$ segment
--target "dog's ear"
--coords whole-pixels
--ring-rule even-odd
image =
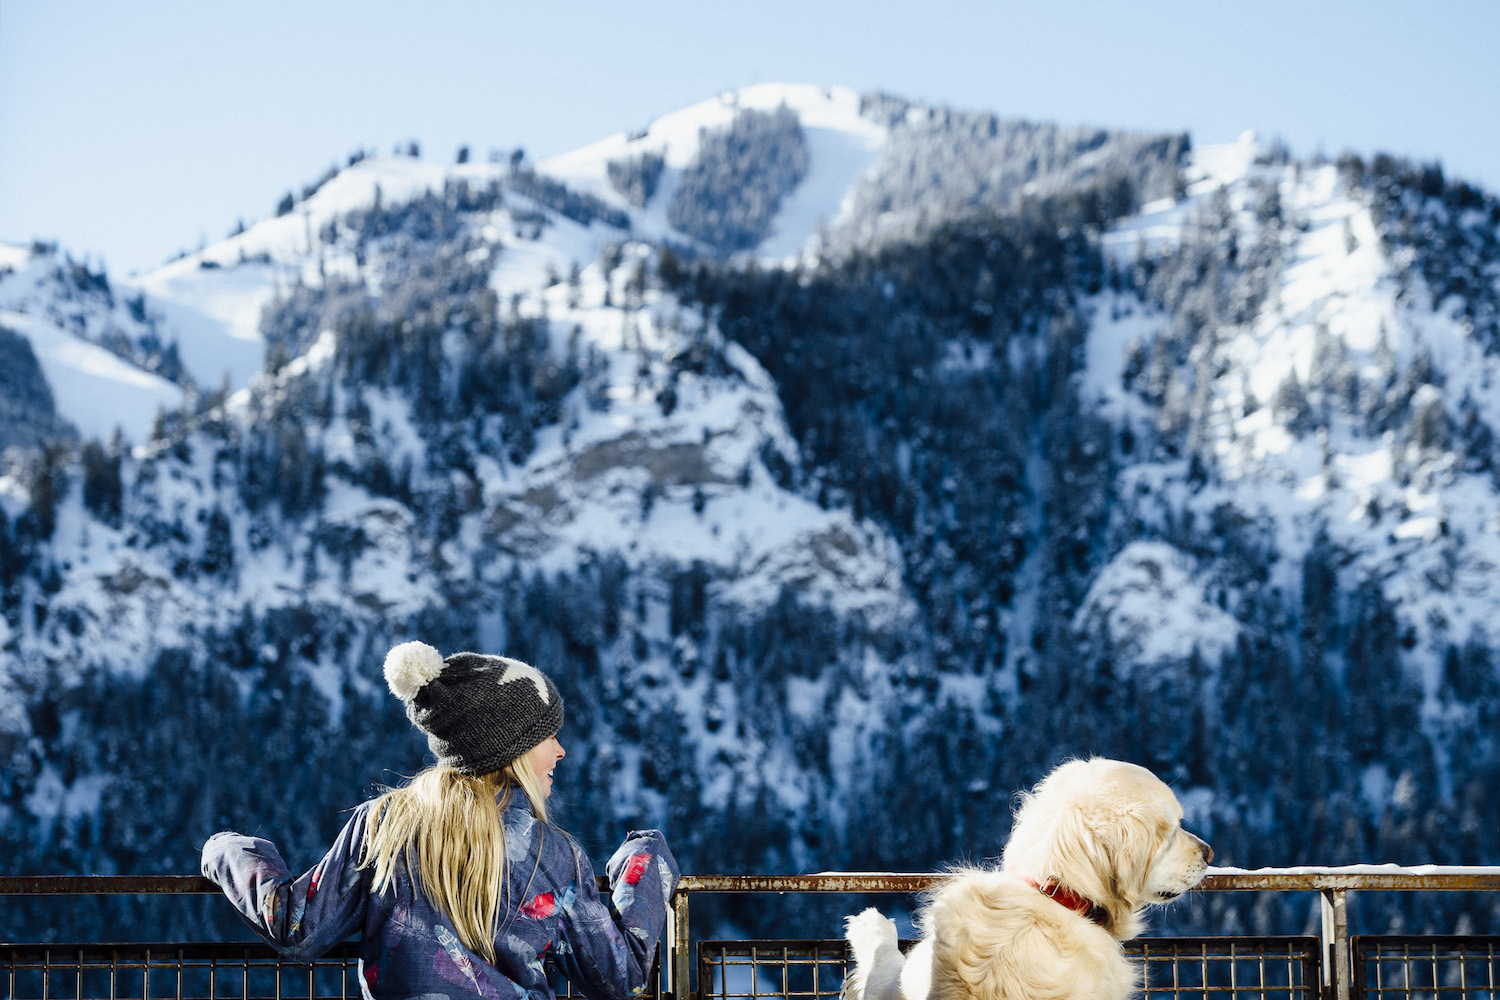
[[[1063,883],[1084,895],[1104,911],[1103,926],[1113,935],[1122,939],[1135,936],[1140,930],[1139,912],[1145,895],[1151,863],[1164,839],[1157,818],[1134,806],[1120,808],[1118,803],[1097,808],[1080,807],[1060,816],[1055,839],[1059,860],[1069,866],[1060,872]]]
[[[1015,860],[1019,869],[1032,872],[1039,878],[1054,880],[1092,900],[1104,903],[1114,890],[1112,838],[1107,830],[1102,829],[1097,816],[1079,802],[1043,798],[1033,800],[1029,844],[1021,845]],[[1012,860],[1008,848],[1006,859],[1008,865]]]
[[[1167,828],[1156,811],[1136,806],[1130,806],[1121,810],[1110,821],[1115,831],[1114,836],[1103,838],[1109,842],[1110,870],[1114,879],[1113,896],[1137,906],[1146,893],[1152,861],[1165,841]]]

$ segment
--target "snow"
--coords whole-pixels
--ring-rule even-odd
[[[1127,673],[1133,665],[1186,660],[1195,650],[1210,662],[1232,646],[1240,628],[1233,617],[1207,600],[1202,584],[1195,580],[1191,558],[1164,542],[1133,541],[1126,545],[1097,575],[1073,621],[1074,631],[1088,638],[1107,637],[1116,653],[1112,658]]]
[[[183,364],[200,388],[240,390],[262,369],[265,349],[259,329],[261,312],[281,287],[298,280],[317,285],[325,274],[355,275],[359,268],[347,251],[322,243],[320,233],[331,221],[377,202],[396,206],[458,179],[480,186],[505,179],[508,168],[495,164],[440,165],[401,155],[369,157],[340,171],[286,215],[259,220],[243,232],[143,274],[120,281],[121,288],[146,294],[148,309],[162,320],[165,333],[176,340]],[[858,177],[876,163],[886,130],[859,115],[859,97],[853,90],[790,84],[762,84],[730,92],[657,119],[639,136],[620,134],[538,164],[538,171],[628,212],[635,237],[693,242],[673,230],[665,217],[678,174],[697,156],[699,129],[727,126],[739,108],[773,109],[784,104],[800,115],[809,146],[810,173],[787,199],[758,255],[774,260],[791,259],[815,243],[820,231],[839,217]],[[504,243],[492,280],[503,302],[516,293],[531,300],[550,278],[563,278],[572,266],[593,267],[604,244],[627,235],[602,224],[583,226],[549,212],[550,223],[542,239],[511,238],[508,210],[501,209],[484,236],[493,243]],[[667,165],[657,194],[643,210],[627,204],[607,180],[608,161],[649,151],[663,152]],[[7,247],[0,260],[25,262],[26,248]],[[530,200],[511,191],[507,202],[522,206]]]
[[[232,268],[207,270],[170,265],[133,280],[129,286],[147,294],[147,308],[159,316],[176,337],[179,357],[197,384],[208,390],[218,389],[227,378],[230,391],[242,388],[263,367],[265,350],[259,327],[261,311],[275,294],[278,272],[269,265],[250,264]]]
[[[315,262],[322,227],[351,211],[371,207],[378,197],[383,205],[401,205],[431,191],[442,191],[449,178],[482,183],[501,177],[502,168],[491,164],[438,165],[402,155],[369,157],[341,171],[286,214],[260,221],[243,232],[163,266],[146,277],[154,279],[179,276],[202,270],[202,262],[206,261],[231,270],[243,262],[267,256],[278,264]]]
[[[139,443],[148,439],[158,412],[162,410],[175,411],[183,404],[183,389],[168,381],[134,366],[101,347],[81,339],[54,324],[31,315],[0,309],[0,325],[26,336],[52,392],[57,412],[73,424],[82,436],[108,441],[118,426],[129,441]]]
[[[623,613],[652,649],[643,663],[616,663],[616,652],[601,647],[600,684],[619,693],[621,672],[669,689],[702,778],[701,808],[718,809],[745,795],[747,769],[789,778],[770,787],[783,809],[794,812],[809,799],[804,761],[733,724],[711,731],[710,720],[745,718],[734,688],[702,666],[680,677],[673,668],[700,655],[690,635],[673,636],[665,619],[664,580],[696,562],[704,569],[714,604],[754,615],[791,589],[803,602],[895,632],[916,617],[897,543],[876,525],[782,488],[767,469],[765,455],[798,453],[771,376],[737,344],[727,343],[696,311],[652,290],[628,308],[625,282],[650,251],[628,243],[609,282],[599,266],[600,249],[629,234],[597,222],[581,225],[543,209],[549,222],[536,233],[517,234],[515,218],[530,200],[508,192],[506,205],[476,222],[502,308],[545,319],[558,354],[576,345],[607,358],[607,407],[580,390],[563,401],[564,415],[521,464],[481,455],[475,462],[480,494],[436,552],[425,524],[405,505],[334,476],[314,519],[288,526],[273,513],[250,516],[230,488],[214,486],[213,458],[200,439],[187,466],[157,462],[160,478],[152,486],[132,482],[146,450],[125,462],[130,502],[152,502],[160,525],[177,527],[189,540],[173,547],[145,544],[100,524],[83,510],[75,489],[59,508],[53,554],[68,569],[52,602],[83,620],[76,645],[98,661],[148,672],[162,647],[202,645],[204,629],[230,627],[241,612],[302,607],[379,631],[479,594],[473,615],[481,648],[506,649],[505,614],[493,602],[511,571],[572,574],[601,555],[618,555],[634,570],[646,594]],[[1196,653],[1210,673],[1241,625],[1229,611],[1238,598],[1202,549],[1183,550],[1159,540],[1168,515],[1196,518],[1199,538],[1220,511],[1264,526],[1279,557],[1268,567],[1269,586],[1294,595],[1311,537],[1326,523],[1344,588],[1377,579],[1418,638],[1403,653],[1432,691],[1447,643],[1461,642],[1500,612],[1500,517],[1492,484],[1390,435],[1373,435],[1342,415],[1319,437],[1295,432],[1270,403],[1277,389],[1293,373],[1306,386],[1316,381],[1319,341],[1337,343],[1366,380],[1375,381],[1387,354],[1401,367],[1424,351],[1444,378],[1422,389],[1412,405],[1445,407],[1452,416],[1466,393],[1500,426],[1496,364],[1475,347],[1460,324],[1422,299],[1400,300],[1368,211],[1339,187],[1335,169],[1262,165],[1252,138],[1194,152],[1186,197],[1157,202],[1105,235],[1107,251],[1126,261],[1141,246],[1160,249],[1183,235],[1220,191],[1239,217],[1246,247],[1256,235],[1245,209],[1249,184],[1275,184],[1288,216],[1284,265],[1260,315],[1206,338],[1226,374],[1202,386],[1208,418],[1194,443],[1214,458],[1214,475],[1206,486],[1186,482],[1186,460],[1127,460],[1114,494],[1123,519],[1110,527],[1123,546],[1097,571],[1071,624],[1082,654],[1105,643],[1119,673],[1150,683]],[[237,237],[119,285],[144,295],[195,380],[205,389],[230,384],[229,419],[250,419],[296,380],[329,363],[334,336],[328,331],[274,376],[263,373],[259,314],[280,288],[321,274],[356,274],[348,246],[316,245],[318,228],[345,211],[434,190],[456,175],[481,181],[502,176],[497,166],[437,167],[404,157],[375,159],[344,171],[287,217],[264,220]],[[853,93],[815,88],[755,87],[655,121],[640,137],[621,135],[538,168],[624,208],[607,181],[609,160],[650,149],[666,152],[668,165],[658,196],[644,209],[631,208],[632,234],[672,236],[666,217],[675,172],[695,156],[698,129],[728,122],[737,107],[786,103],[803,115],[811,172],[786,201],[770,238],[753,252],[773,265],[815,246],[821,228],[837,218],[860,174],[876,161],[884,132],[859,116]],[[62,412],[89,434],[120,418],[133,440],[144,440],[158,406],[177,407],[182,390],[100,351],[39,309],[29,249],[0,246],[0,323],[19,329],[34,342]],[[839,676],[787,677],[778,682],[788,723],[826,734],[827,797],[818,803],[839,829],[877,762],[890,716],[888,692],[930,666],[909,647],[898,663],[867,647]],[[1078,391],[1118,427],[1134,426],[1143,441],[1160,415],[1121,375],[1136,348],[1160,336],[1168,319],[1130,295],[1105,290],[1088,303],[1091,319]],[[943,674],[919,696],[933,706],[947,701],[979,709],[976,724],[987,739],[1004,739],[991,701],[1017,689],[1031,645],[1013,640],[996,672]],[[365,388],[376,450],[393,470],[410,469],[415,490],[424,489],[426,446],[404,397]],[[86,778],[64,787],[55,773],[42,774],[24,806],[45,823],[96,811],[102,787]],[[1045,554],[1029,550],[996,634],[1032,635],[1049,568]],[[182,553],[201,552],[205,512],[219,504],[231,515],[235,562],[223,579],[182,567]],[[349,666],[384,650],[357,649],[302,665],[336,715],[350,686],[372,685]],[[711,377],[679,372],[669,415],[657,400],[672,357],[696,337],[712,343],[730,372]],[[0,667],[0,734],[26,734],[31,726],[20,693],[38,682],[20,656]],[[1211,869],[1210,874],[1488,874],[1499,869],[1358,864],[1341,868]],[[1410,777],[1385,766],[1357,774],[1361,804],[1377,814],[1410,792]],[[345,418],[311,429],[331,468],[362,453]],[[634,810],[658,794],[640,788],[635,746],[614,747],[623,779],[610,793]],[[32,615],[0,623],[0,647],[33,650],[59,633],[44,634]],[[1181,796],[1188,817],[1204,825],[1243,806],[1190,787]],[[335,566],[314,539],[325,531],[362,539]],[[989,347],[968,354],[956,345],[942,362],[949,371],[990,365]],[[1044,496],[1046,455],[1030,455],[1023,494]],[[1033,539],[1049,531],[1040,499],[1018,512]],[[87,317],[87,329],[123,322],[124,309]],[[1428,725],[1440,703],[1431,697],[1413,724]],[[8,503],[22,503],[16,482],[0,482]],[[579,267],[577,288],[555,280]],[[1120,537],[1138,514],[1140,535]],[[976,776],[966,787],[999,793]]]
[[[1235,143],[1200,146],[1193,149],[1183,172],[1187,195],[1180,200],[1165,198],[1146,204],[1133,216],[1120,220],[1101,236],[1101,245],[1119,264],[1129,264],[1139,247],[1153,252],[1175,243],[1181,238],[1185,226],[1207,207],[1210,198],[1221,189],[1236,190],[1253,174],[1255,162],[1263,151],[1254,132],[1244,132]]]
[[[591,284],[602,299],[603,285],[597,262],[605,243],[619,240],[623,234],[603,226],[584,226],[565,218],[557,217],[542,240],[507,240],[496,257],[491,282],[502,302],[508,302],[513,293],[523,295],[530,301],[534,296],[559,307],[565,302],[567,287],[561,281],[550,288],[545,287],[549,280],[566,278],[574,264],[593,271]],[[500,241],[503,235],[498,227],[490,227],[485,234],[488,239]]]
[[[443,188],[449,180],[464,180],[481,187],[504,177],[503,168],[493,164],[435,165],[404,156],[370,157],[340,172],[288,214],[260,221],[242,233],[122,283],[146,294],[148,307],[176,337],[182,361],[200,387],[215,389],[226,382],[231,393],[247,386],[263,367],[265,349],[260,327],[261,312],[282,289],[299,280],[315,286],[328,275],[358,276],[360,269],[347,248],[321,242],[323,227],[352,211],[366,209],[377,202],[391,207]],[[540,288],[549,274],[562,277],[573,263],[595,259],[607,237],[605,227],[584,227],[556,217],[545,241],[509,240],[500,255],[494,283],[503,297]],[[508,212],[502,210],[484,235],[494,243],[502,243]],[[530,201],[514,194],[517,203]]]
[[[27,265],[32,256],[31,249],[27,246],[4,242],[0,242],[0,270],[9,269],[19,269]]]
[[[846,511],[829,511],[774,484],[758,457],[767,446],[787,454],[796,449],[771,380],[755,360],[737,344],[720,345],[737,374],[730,379],[709,381],[687,372],[678,379],[676,408],[666,417],[656,400],[654,383],[640,383],[640,345],[658,368],[688,333],[670,329],[672,301],[655,300],[627,326],[621,310],[588,305],[555,316],[555,327],[580,329],[585,340],[608,352],[612,360],[607,412],[593,412],[580,400],[572,405],[572,427],[544,430],[520,475],[491,475],[485,483],[486,541],[551,572],[573,569],[579,551],[618,551],[633,565],[705,563],[721,583],[718,598],[745,607],[763,608],[776,600],[784,584],[794,586],[805,599],[844,611],[856,609],[880,620],[896,620],[908,612],[897,547],[871,524],[855,522]]]
[[[149,309],[163,318],[169,330],[176,335],[181,359],[200,387],[217,390],[226,378],[231,392],[245,387],[264,364],[264,345],[259,328],[261,312],[281,288],[297,280],[319,284],[324,273],[354,273],[355,264],[321,241],[322,228],[348,213],[375,204],[400,205],[431,191],[441,191],[450,179],[484,185],[502,177],[502,168],[491,164],[437,165],[401,155],[369,157],[343,170],[285,215],[261,220],[242,232],[141,275],[122,280],[121,285],[147,293]]]
[[[596,413],[577,392],[561,425],[541,429],[534,452],[520,468],[483,458],[479,466],[484,505],[440,552],[451,574],[473,564],[468,553],[489,549],[502,557],[481,572],[502,573],[516,560],[543,572],[573,571],[582,553],[618,552],[636,566],[706,564],[719,600],[745,607],[766,607],[789,582],[805,599],[890,622],[910,613],[896,545],[873,527],[777,487],[762,465],[761,450],[796,451],[771,379],[740,346],[718,343],[735,372],[729,379],[706,380],[687,372],[677,380],[678,406],[666,417],[655,399],[667,359],[697,327],[670,298],[651,291],[641,307],[605,306],[607,288],[597,259],[603,244],[622,235],[606,226],[582,226],[554,214],[538,239],[516,237],[502,208],[484,225],[484,237],[497,248],[490,282],[505,304],[514,298],[522,315],[547,317],[560,354],[576,334],[579,350],[594,345],[609,360],[608,410]],[[281,281],[311,277],[296,227],[284,216],[139,279],[151,302],[193,345],[182,356],[205,381],[200,356],[223,363],[237,347],[242,361],[230,371],[229,413],[249,414],[254,400],[323,365],[334,346],[329,332],[273,378],[259,373],[257,314]],[[324,525],[358,527],[366,543],[339,585],[325,580],[306,592],[299,545],[246,551],[236,567],[239,593],[256,610],[297,600],[349,601],[399,619],[438,599],[406,508],[335,480],[321,510]],[[446,174],[399,159],[360,164],[336,177],[306,203],[304,227],[373,200],[376,182],[387,203],[439,185]],[[368,389],[363,396],[381,453],[393,470],[408,464],[420,479],[425,449],[404,399]],[[846,92],[833,101],[808,89],[791,96],[823,111],[808,118],[828,127],[814,138],[838,153],[834,125],[857,121],[857,98]],[[320,442],[330,463],[354,456],[353,434],[340,418]],[[644,257],[644,247],[628,245],[609,299],[627,301],[623,282]],[[564,283],[547,285],[582,263],[576,298]],[[336,700],[338,675],[323,670],[314,680]],[[772,88],[747,98],[773,107],[784,95]],[[825,184],[824,194],[841,193],[848,180]],[[591,158],[599,182],[607,158]],[[568,176],[568,183],[587,189],[587,178]],[[812,230],[811,214],[795,224]],[[846,153],[843,170],[859,167]]]
[[[76,683],[76,676],[68,676],[91,663],[107,663],[142,677],[155,661],[157,650],[187,642],[187,625],[214,621],[211,596],[180,583],[156,554],[128,547],[119,532],[101,527],[83,512],[75,494],[60,508],[54,546],[60,558],[75,567],[54,599],[56,606],[78,608],[82,614],[82,641],[88,650],[87,662],[69,662],[61,683]]]
[[[1186,178],[1189,183],[1188,193],[1192,195],[1200,194],[1241,181],[1248,176],[1257,158],[1262,153],[1262,146],[1255,132],[1246,130],[1232,143],[1205,145],[1194,150],[1191,155],[1191,167]]]
[[[809,172],[797,189],[785,200],[777,216],[772,234],[755,250],[763,258],[788,258],[798,256],[817,236],[821,228],[835,224],[852,206],[853,191],[860,177],[875,167],[887,134],[884,128],[860,116],[858,95],[842,88],[827,92],[827,98],[807,92],[812,88],[788,88],[782,95],[789,107],[799,112],[808,146]],[[771,97],[777,88],[764,88],[772,92],[764,96]],[[761,88],[750,88],[758,94]]]
[[[697,157],[700,130],[727,127],[741,108],[771,111],[784,104],[799,115],[809,149],[809,173],[784,203],[774,222],[774,231],[755,251],[758,256],[774,259],[795,257],[815,239],[821,227],[835,222],[844,209],[858,178],[876,164],[887,131],[859,114],[859,94],[846,88],[825,88],[809,85],[766,83],[731,91],[656,119],[635,137],[623,133],[541,163],[538,170],[631,211],[638,235],[668,235],[687,243],[687,237],[673,233],[666,217],[678,176]],[[646,151],[663,155],[665,167],[657,192],[644,209],[633,208],[608,184],[608,161],[638,156]]]
[[[1081,398],[1093,404],[1113,421],[1121,424],[1150,420],[1152,408],[1137,395],[1126,390],[1122,377],[1130,350],[1135,346],[1145,347],[1154,339],[1165,319],[1150,310],[1133,296],[1106,293],[1094,298],[1088,305],[1093,317],[1085,347],[1086,359],[1079,389]]]
[[[876,526],[779,487],[761,456],[797,453],[772,379],[750,355],[657,291],[624,309],[626,277],[650,258],[644,246],[628,245],[607,289],[599,251],[629,235],[601,223],[585,226],[553,214],[535,237],[516,235],[513,215],[530,201],[509,191],[506,205],[477,224],[491,250],[491,287],[525,316],[546,317],[559,352],[573,334],[608,357],[606,409],[595,410],[580,389],[564,401],[565,419],[539,433],[535,450],[519,467],[488,456],[479,461],[480,502],[440,553],[449,581],[524,568],[568,572],[595,553],[617,553],[638,569],[705,565],[716,600],[764,609],[789,585],[806,601],[895,626],[912,614],[897,544]],[[1321,438],[1295,432],[1270,403],[1288,376],[1314,384],[1319,341],[1334,344],[1367,382],[1425,352],[1444,380],[1417,393],[1413,406],[1443,406],[1452,417],[1466,395],[1500,427],[1499,370],[1455,319],[1422,299],[1398,300],[1393,272],[1366,207],[1340,188],[1336,168],[1266,165],[1254,135],[1193,150],[1185,198],[1151,203],[1102,237],[1117,261],[1179,241],[1222,190],[1246,242],[1258,232],[1247,206],[1252,183],[1274,185],[1286,213],[1284,264],[1260,313],[1244,326],[1211,332],[1223,375],[1204,387],[1204,439],[1218,480],[1199,489],[1185,484],[1185,461],[1132,461],[1116,487],[1149,536],[1166,511],[1206,516],[1222,508],[1266,525],[1284,558],[1268,569],[1272,585],[1296,592],[1302,556],[1320,525],[1349,560],[1340,567],[1348,585],[1377,577],[1420,639],[1409,655],[1436,685],[1434,652],[1465,638],[1500,612],[1500,527],[1492,485],[1395,436],[1373,436],[1341,413]],[[141,292],[200,387],[229,383],[234,417],[329,359],[331,333],[274,377],[262,373],[261,309],[288,283],[357,272],[348,248],[320,242],[325,224],[371,203],[398,204],[460,177],[481,185],[507,176],[498,164],[437,165],[395,155],[371,158],[342,171],[291,212],[127,282],[121,289]],[[878,160],[886,131],[859,115],[859,96],[848,90],[772,83],[733,91],[538,165],[538,171],[627,211],[637,238],[673,237],[666,213],[678,174],[696,157],[701,129],[727,126],[738,109],[789,107],[799,113],[810,149],[810,174],[785,201],[770,237],[753,253],[776,264],[798,257],[840,216],[857,181]],[[346,603],[401,621],[444,598],[410,510],[331,477],[322,524],[360,530],[366,542],[344,576],[324,573],[308,585],[306,538],[250,547],[243,516],[234,520],[237,594],[256,611],[296,602]],[[1162,541],[1131,538],[1097,574],[1071,624],[1082,641],[1109,641],[1121,671],[1222,654],[1239,632],[1212,566]],[[179,580],[166,556],[130,546],[117,533],[90,523],[74,498],[59,510],[58,553],[88,570],[70,574],[57,601],[92,609],[85,637],[105,660],[142,664],[191,622],[215,620],[214,592]],[[183,391],[91,344],[45,313],[44,270],[28,247],[0,244],[0,321],[30,338],[63,415],[87,434],[106,438],[118,422],[133,441],[145,441],[158,409],[180,406]],[[1093,297],[1080,396],[1115,422],[1148,431],[1159,413],[1122,379],[1133,349],[1158,337],[1166,319],[1131,296],[1107,291]],[[372,390],[364,395],[382,458],[422,477],[426,450],[404,399]],[[657,195],[644,209],[629,206],[607,181],[608,162],[650,151],[667,163]],[[656,401],[672,355],[694,336],[710,339],[733,369],[723,378],[681,373],[671,414]],[[155,486],[164,519],[180,517],[190,533],[214,496],[206,457],[184,482]],[[871,705],[844,691],[830,748],[841,774],[858,766]],[[1007,631],[1028,634],[1045,570],[1033,557],[1020,569]],[[356,453],[351,429],[337,420],[320,442],[330,463]],[[793,712],[811,716],[824,694],[816,681],[795,681],[786,690]],[[1401,779],[1373,770],[1360,783],[1371,802],[1394,797]],[[944,679],[941,697],[975,701],[985,694],[976,679]],[[79,321],[92,333],[129,320],[99,304]],[[709,803],[734,795],[732,775],[721,770],[704,795]],[[681,691],[689,719],[706,714],[702,684]],[[341,675],[319,664],[313,680],[336,699]],[[990,361],[952,351],[944,363],[954,369]],[[581,271],[577,293],[558,281],[576,263]],[[892,670],[871,653],[865,667],[873,677]],[[1007,650],[1007,671],[1026,653],[1019,641]],[[1037,457],[1027,476],[1033,488],[1043,480]],[[726,734],[698,742],[707,754]]]
[[[1198,445],[1214,454],[1217,481],[1191,494],[1182,488],[1180,465],[1133,462],[1120,486],[1147,525],[1177,504],[1205,517],[1222,508],[1270,526],[1280,558],[1269,570],[1273,584],[1297,593],[1302,555],[1321,526],[1339,552],[1342,589],[1377,579],[1418,643],[1401,654],[1426,688],[1425,718],[1437,718],[1438,667],[1449,644],[1460,644],[1500,614],[1500,535],[1491,480],[1465,473],[1445,447],[1424,449],[1411,440],[1411,416],[1436,407],[1461,425],[1460,401],[1470,400],[1490,425],[1500,424],[1500,362],[1486,354],[1461,321],[1433,306],[1419,275],[1407,274],[1408,296],[1398,297],[1397,260],[1386,256],[1368,209],[1341,187],[1336,167],[1259,164],[1253,138],[1194,151],[1187,197],[1175,204],[1154,203],[1104,236],[1106,249],[1125,263],[1141,244],[1156,250],[1177,239],[1221,187],[1238,223],[1243,248],[1260,235],[1248,210],[1251,184],[1275,186],[1280,195],[1284,224],[1283,264],[1258,315],[1244,327],[1213,331],[1213,363],[1194,362],[1196,372],[1223,372],[1200,390],[1207,433]],[[1095,298],[1081,391],[1114,420],[1148,427],[1157,411],[1122,384],[1131,346],[1149,344],[1165,322],[1148,308],[1107,293]],[[1435,384],[1416,388],[1407,417],[1394,431],[1369,432],[1363,414],[1368,392],[1383,391],[1422,354],[1431,358]],[[1298,434],[1272,403],[1281,384],[1294,375],[1312,402],[1333,414],[1325,431]],[[1319,351],[1359,376],[1366,397],[1354,401],[1322,397]],[[1193,635],[1192,613],[1182,622],[1164,612],[1149,628]],[[1094,582],[1097,592],[1120,572],[1112,564]]]
[[[1405,866],[1394,863],[1362,863],[1342,866],[1302,866],[1249,869],[1230,867],[1208,866],[1207,876],[1320,876],[1500,876],[1500,866],[1425,865]]]
[[[101,797],[110,780],[106,775],[85,775],[77,778],[70,784],[65,784],[56,768],[49,764],[41,771],[30,794],[23,800],[27,811],[36,817],[44,831],[59,822],[74,822],[97,813]]]

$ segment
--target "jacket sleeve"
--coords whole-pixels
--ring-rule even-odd
[[[360,806],[319,864],[296,879],[292,877],[273,842],[231,832],[216,833],[203,845],[201,874],[218,884],[249,926],[284,958],[307,963],[318,958],[361,926],[373,871],[357,868],[369,808]]]
[[[592,866],[576,847],[579,875],[577,904],[560,921],[561,946],[556,952],[565,974],[584,995],[594,1000],[617,1000],[648,991],[653,960],[680,873],[662,832],[654,831],[632,832],[605,867],[612,890],[608,902],[599,896]]]

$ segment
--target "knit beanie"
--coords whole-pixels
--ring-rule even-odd
[[[384,674],[391,691],[404,702],[408,719],[425,734],[437,761],[465,774],[478,776],[503,768],[559,731],[563,721],[563,701],[553,682],[533,666],[508,657],[462,652],[444,658],[434,647],[414,640],[393,647],[385,659]]]

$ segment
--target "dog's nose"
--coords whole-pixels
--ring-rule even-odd
[[[1211,846],[1205,841],[1193,834],[1187,834],[1198,844],[1203,855],[1205,864],[1211,863],[1214,856],[1214,852]]]

